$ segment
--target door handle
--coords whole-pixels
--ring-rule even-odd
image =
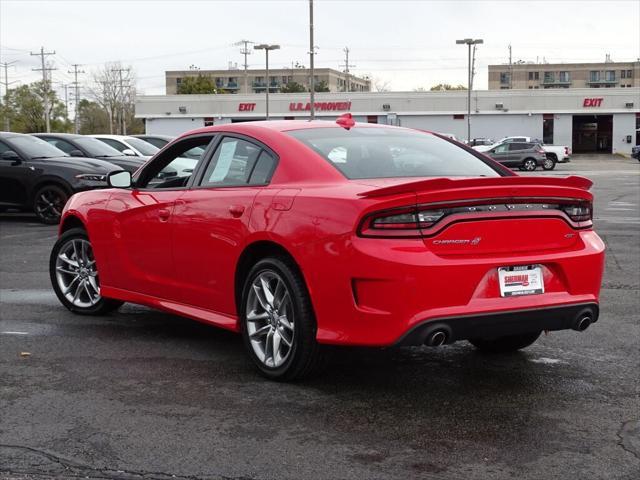
[[[170,211],[166,209],[161,209],[158,211],[158,215],[159,219],[161,222],[165,222],[169,219],[170,215]]]
[[[229,207],[229,211],[231,215],[235,218],[239,218],[244,213],[245,209],[245,207],[241,205],[233,205]]]

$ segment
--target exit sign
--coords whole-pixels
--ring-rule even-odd
[[[602,105],[603,99],[604,98],[585,98],[583,102],[583,107],[599,107]]]

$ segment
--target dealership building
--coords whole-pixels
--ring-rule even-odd
[[[471,92],[471,137],[497,139],[505,136],[520,135],[543,139],[546,144],[569,145],[576,154],[593,152],[630,154],[632,146],[640,143],[640,88],[582,89],[565,89],[488,90]],[[448,91],[444,92],[368,92],[316,93],[316,119],[333,120],[345,112],[351,112],[357,121],[401,126],[453,134],[462,139],[466,139],[467,91]],[[177,135],[192,129],[206,126],[265,119],[265,95],[257,94],[243,95],[213,94],[209,95],[170,95],[138,97],[136,101],[136,116],[144,120],[147,133]],[[270,119],[304,120],[309,118],[309,93],[303,94],[270,94],[269,99]]]

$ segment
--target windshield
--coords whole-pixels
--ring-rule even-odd
[[[128,137],[124,140],[137,150],[143,155],[148,156],[152,156],[160,150],[158,148],[144,141],[134,137]]]
[[[22,136],[15,136],[8,138],[9,142],[24,153],[28,157],[31,159],[42,158],[65,157],[69,156],[63,151],[43,140],[39,138],[27,135]]]
[[[498,176],[498,172],[478,158],[457,145],[431,134],[415,131],[391,128],[378,128],[356,127],[351,130],[337,128],[304,129],[286,132],[313,149],[329,161],[349,179],[391,178],[402,177]]]
[[[91,137],[79,137],[73,139],[76,143],[85,149],[90,156],[97,157],[104,157],[123,156],[119,151],[99,140]]]

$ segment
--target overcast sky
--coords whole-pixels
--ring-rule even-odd
[[[640,55],[640,0],[561,1],[489,1],[315,0],[316,66],[338,68],[344,63],[343,47],[349,46],[353,74],[369,74],[378,84],[387,84],[392,90],[410,90],[442,83],[466,83],[466,47],[454,44],[457,38],[471,37],[485,39],[477,54],[476,88],[487,88],[487,64],[508,62],[508,45],[512,44],[514,60],[560,62],[603,61],[608,52],[615,61],[637,60]],[[9,80],[27,83],[40,77],[30,69],[38,66],[39,58],[30,56],[42,46],[57,53],[47,58],[57,69],[53,73],[54,82],[71,83],[70,65],[79,62],[88,73],[108,61],[120,61],[133,67],[138,78],[139,91],[148,94],[164,94],[164,70],[186,69],[192,64],[204,69],[227,68],[229,61],[242,65],[243,57],[233,43],[243,39],[280,44],[282,49],[271,54],[271,67],[285,67],[296,61],[308,66],[308,0],[272,1],[157,0],[99,1],[95,0],[59,1],[0,0],[0,62],[18,61],[9,71]],[[264,67],[264,55],[257,52],[249,57],[250,67]]]

